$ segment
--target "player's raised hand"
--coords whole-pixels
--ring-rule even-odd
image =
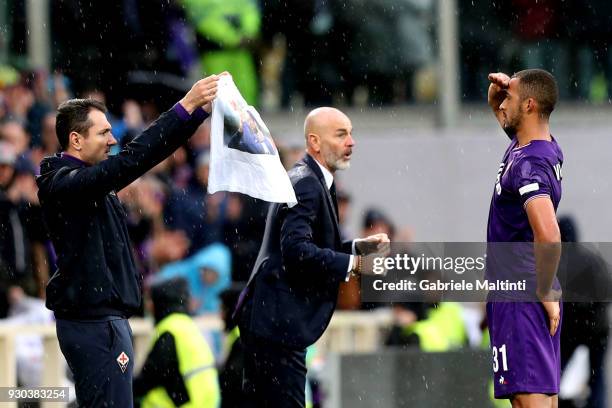
[[[493,110],[500,124],[503,128],[503,120],[499,108],[506,96],[506,91],[509,86],[510,80],[511,78],[506,74],[500,72],[496,73],[489,73],[488,78],[491,83],[488,90],[488,103]]]
[[[488,76],[489,81],[493,84],[496,85],[501,89],[507,89],[509,85],[511,79],[508,75],[504,73],[499,72],[497,73],[490,73]]]
[[[196,82],[185,96],[181,99],[180,103],[190,114],[198,108],[207,105],[210,109],[210,103],[216,98],[219,76],[220,75],[211,75]]]
[[[358,253],[364,255],[368,255],[376,253],[384,256],[388,255],[390,251],[390,241],[386,233],[378,233],[365,238],[356,240],[355,245]]]

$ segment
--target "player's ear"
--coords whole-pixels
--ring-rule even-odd
[[[536,101],[532,98],[527,98],[525,102],[525,108],[526,112],[534,112],[536,109]]]

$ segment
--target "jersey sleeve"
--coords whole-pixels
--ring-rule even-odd
[[[552,198],[552,194],[554,175],[554,170],[550,164],[545,160],[541,158],[528,156],[520,159],[514,164],[512,169],[513,173],[513,186],[515,191],[520,197],[521,202],[524,208],[528,202],[535,198],[540,197],[547,196]]]

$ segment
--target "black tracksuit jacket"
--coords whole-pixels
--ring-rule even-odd
[[[41,163],[41,174],[37,179],[39,190],[38,194],[43,212],[43,216],[57,255],[57,269],[47,285],[46,306],[55,312],[56,318],[71,319],[89,319],[110,316],[130,317],[141,307],[141,278],[135,266],[126,223],[126,213],[118,199],[116,193],[167,157],[188,140],[207,115],[199,108],[191,116],[177,103],[173,108],[161,115],[158,120],[132,141],[118,154],[91,166],[64,153],[43,159]]]

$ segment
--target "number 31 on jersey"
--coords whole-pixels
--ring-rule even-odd
[[[498,372],[500,368],[500,359],[501,361],[501,369],[504,371],[508,371],[507,353],[506,344],[504,344],[500,347],[493,346],[492,350],[493,356],[493,367],[494,373]]]

